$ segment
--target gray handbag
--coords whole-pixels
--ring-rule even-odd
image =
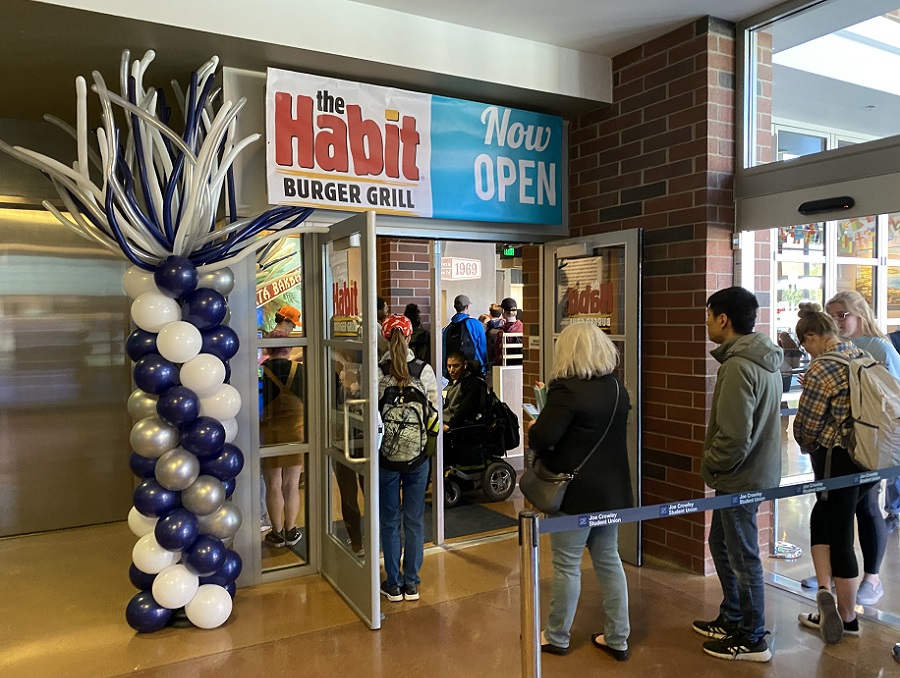
[[[614,380],[616,388],[616,397],[615,402],[610,420],[603,434],[582,462],[570,473],[558,473],[549,471],[537,455],[523,474],[519,482],[520,489],[528,501],[540,511],[550,514],[558,513],[562,505],[567,488],[571,482],[604,440],[613,422],[617,408],[619,396],[619,387],[618,380]]]

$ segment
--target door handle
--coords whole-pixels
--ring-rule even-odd
[[[352,464],[364,464],[367,460],[365,457],[361,458],[355,458],[351,456],[350,445],[350,416],[349,407],[352,405],[364,404],[368,403],[368,399],[350,399],[344,401],[343,405],[344,417],[344,455],[346,460]]]

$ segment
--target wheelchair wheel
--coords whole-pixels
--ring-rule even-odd
[[[504,461],[494,461],[487,466],[483,473],[482,480],[482,490],[487,498],[492,501],[504,501],[513,493],[516,483],[516,475],[515,471],[511,465]]]
[[[444,504],[445,508],[453,508],[458,504],[461,498],[462,492],[460,485],[456,482],[448,478],[445,478],[444,483]]]

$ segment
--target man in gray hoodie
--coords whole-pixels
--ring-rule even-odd
[[[781,444],[780,405],[783,386],[780,369],[784,352],[763,334],[754,332],[758,303],[754,295],[740,286],[717,291],[707,301],[707,327],[709,339],[719,346],[710,353],[720,363],[701,463],[701,476],[717,495],[754,491],[778,486],[781,474]],[[764,587],[758,544],[757,514],[759,503],[748,503],[714,511],[708,544],[723,591],[719,617],[711,621],[694,621],[695,632],[712,639],[703,644],[706,653],[723,659],[768,662],[772,655],[765,640]]]

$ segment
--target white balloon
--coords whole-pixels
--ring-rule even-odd
[[[198,356],[202,347],[202,339],[199,329],[190,323],[183,321],[175,321],[167,324],[160,331],[157,338],[157,350],[164,358],[175,363],[184,363]]]
[[[199,579],[197,575],[193,573],[183,564],[174,564],[162,570],[153,581],[152,594],[155,601],[164,608],[175,609],[186,606],[193,598],[198,591]]]
[[[181,552],[173,552],[163,548],[157,541],[155,536],[152,532],[139,539],[133,548],[133,562],[138,569],[148,574],[157,574],[172,565],[180,559]]]
[[[128,525],[134,535],[139,537],[143,537],[149,534],[153,533],[158,517],[147,516],[139,512],[136,507],[132,507],[128,515]]]
[[[180,372],[180,377],[182,385],[191,390],[200,398],[212,395],[218,391],[224,381],[226,372],[224,364],[220,359],[209,353],[202,353],[182,364]]]
[[[225,430],[225,443],[232,443],[236,438],[238,430],[237,420],[233,418],[232,419],[222,420],[221,423]]]
[[[181,309],[177,301],[158,292],[145,292],[134,300],[131,307],[131,315],[136,325],[147,332],[158,333],[169,323],[181,320]]]
[[[228,384],[223,384],[214,394],[200,399],[200,415],[212,417],[220,421],[232,419],[239,413],[241,405],[241,397],[237,389]]]
[[[233,603],[231,596],[224,587],[213,584],[205,584],[200,586],[192,600],[185,605],[185,613],[191,623],[200,628],[211,629],[221,626],[231,614]]]
[[[136,266],[132,266],[128,268],[123,276],[123,286],[126,293],[132,300],[146,292],[159,292],[154,280],[154,273],[142,269]]]

